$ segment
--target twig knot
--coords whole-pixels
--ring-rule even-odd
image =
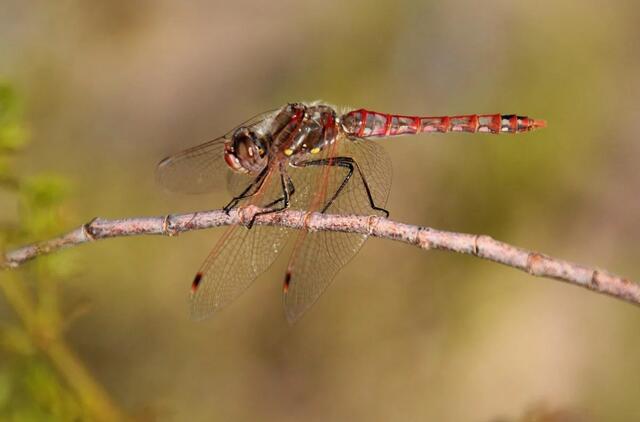
[[[98,218],[99,217],[95,217],[89,222],[83,225],[82,228],[83,235],[90,241],[95,241],[96,239],[95,235],[91,226]]]
[[[372,215],[368,217],[367,222],[367,230],[368,236],[372,236],[374,233],[376,229],[377,224],[379,220],[377,216],[373,215]]]
[[[179,231],[175,229],[175,228],[172,221],[171,222],[172,214],[168,214],[164,217],[162,225],[162,233],[170,237],[177,236],[179,233]]]

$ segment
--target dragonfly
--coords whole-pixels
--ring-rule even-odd
[[[229,227],[207,257],[192,281],[190,295],[191,317],[202,320],[231,303],[262,273],[275,261],[293,234],[292,229],[254,224],[258,216],[290,209],[322,213],[368,215],[388,217],[389,213],[385,208],[391,184],[392,170],[390,159],[382,146],[375,139],[423,133],[462,132],[496,134],[519,134],[546,127],[545,121],[514,114],[484,114],[432,117],[391,114],[361,109],[340,112],[333,106],[316,102],[312,103],[290,103],[278,109],[258,115],[236,127],[223,136],[167,157],[158,164],[156,172],[158,182],[170,191],[188,193],[207,193],[226,186],[232,198],[223,208],[227,213],[236,208],[253,205],[261,208],[247,224],[239,224]],[[299,319],[318,299],[341,269],[353,258],[366,240],[367,235],[337,232],[298,230],[283,282],[283,302],[287,319],[292,323]]]

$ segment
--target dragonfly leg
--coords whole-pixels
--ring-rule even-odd
[[[322,209],[320,213],[324,213],[332,204],[344,189],[351,178],[356,168],[360,176],[368,198],[371,208],[384,213],[386,218],[390,215],[387,209],[376,206],[369,186],[364,175],[356,161],[351,157],[344,157],[336,157],[329,159],[323,159],[304,161],[296,164],[296,166],[303,167],[315,165],[318,166],[336,166],[348,169],[348,173],[347,174],[338,188]]]
[[[228,215],[231,210],[236,207],[238,203],[242,200],[250,197],[256,194],[260,189],[265,180],[265,177],[268,171],[268,168],[265,168],[248,186],[245,190],[231,200],[223,209],[227,215]],[[255,187],[254,191],[250,193],[251,189]]]
[[[271,204],[275,205],[276,203],[283,202],[282,206],[277,208],[273,208],[268,210],[255,213],[247,226],[248,230],[252,228],[255,222],[257,217],[261,215],[269,214],[285,210],[290,207],[290,195],[289,188],[291,187],[295,188],[290,178],[289,179],[287,175],[288,182],[285,182],[285,171],[280,171],[281,184],[283,192],[283,196],[277,200],[272,202]]]
[[[295,192],[295,187],[290,177],[287,174],[287,181],[289,192],[289,199]],[[283,201],[284,201],[284,196],[281,197],[273,201],[268,204],[264,205],[264,208],[269,208]]]

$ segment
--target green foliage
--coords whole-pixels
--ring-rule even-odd
[[[69,190],[69,186],[66,180],[58,176],[52,175],[39,175],[25,179],[20,185],[20,198],[22,214],[22,219],[21,223],[25,232],[45,236],[54,234],[60,230],[60,223],[63,217],[60,213],[60,208]]]
[[[13,307],[18,318],[14,323],[0,323],[0,419],[22,421],[58,420],[62,421],[86,419],[81,399],[60,376],[42,351],[41,336],[46,333],[54,337],[59,336],[61,318],[58,313],[58,290],[55,286],[73,271],[68,257],[56,257],[38,262],[24,271],[9,274],[0,272],[0,292],[4,293],[8,304]],[[60,231],[65,221],[63,203],[70,189],[65,179],[55,175],[39,175],[23,178],[15,174],[11,164],[12,158],[24,148],[28,139],[28,132],[23,123],[23,108],[11,86],[0,83],[0,193],[3,197],[14,198],[14,203],[19,205],[18,219],[0,220],[0,250],[9,242],[20,242],[50,236]],[[32,292],[23,287],[33,279],[38,280]]]
[[[60,384],[58,376],[48,363],[44,360],[27,357],[19,357],[11,360],[10,365],[0,373],[0,415],[3,420],[29,421],[52,420],[66,421],[71,420],[83,420],[83,409],[74,394]]]
[[[22,106],[19,102],[13,90],[8,85],[0,83],[0,151],[17,151],[24,147],[28,137],[28,133],[22,122]],[[3,172],[0,168],[0,174]]]

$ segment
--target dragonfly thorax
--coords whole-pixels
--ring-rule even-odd
[[[335,110],[329,106],[317,104],[308,106],[300,103],[286,105],[275,117],[272,127],[273,146],[275,150],[281,151],[284,156],[291,157],[293,162],[309,154],[316,154],[323,150],[326,146],[334,142],[339,130]]]
[[[268,153],[269,143],[265,138],[265,136],[260,134],[251,128],[243,127],[239,127],[225,143],[224,158],[227,164],[232,170],[240,173],[257,174],[264,169],[268,162]]]

